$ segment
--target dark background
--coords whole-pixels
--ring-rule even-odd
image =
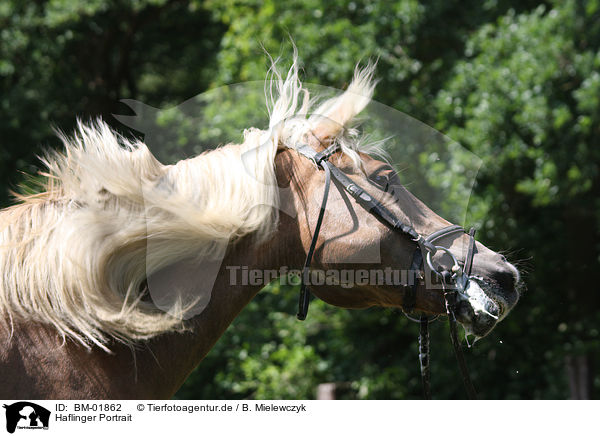
[[[136,99],[156,107],[172,106],[216,86],[264,78],[269,63],[261,47],[290,61],[290,35],[298,47],[306,80],[343,89],[359,59],[378,58],[376,100],[404,112],[447,134],[484,160],[469,205],[468,221],[479,226],[479,239],[493,249],[502,249],[522,270],[527,287],[517,308],[492,334],[467,351],[467,359],[482,399],[595,398],[600,397],[598,287],[600,208],[598,163],[600,159],[600,1],[445,0],[353,1],[236,1],[232,0],[42,1],[0,0],[0,203],[7,206],[24,175],[39,170],[36,154],[59,144],[51,128],[71,131],[77,119],[101,116],[119,130],[126,131],[110,114],[129,112],[119,99]],[[178,398],[315,398],[318,383],[337,382],[339,398],[420,398],[416,348],[417,327],[392,310],[345,311],[316,302],[306,323],[295,321],[296,290],[272,284],[245,309],[178,394]],[[464,398],[445,323],[433,325],[432,385],[435,398]]]

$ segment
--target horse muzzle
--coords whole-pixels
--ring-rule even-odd
[[[494,299],[484,291],[485,286],[484,282],[474,278],[470,278],[464,290],[458,294],[455,308],[454,310],[457,321],[460,322],[465,330],[466,335],[473,335],[478,339],[487,335],[496,325],[505,309],[498,300]]]

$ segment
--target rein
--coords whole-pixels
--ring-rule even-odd
[[[338,168],[327,160],[339,150],[337,143],[318,153],[307,144],[302,144],[297,149],[298,153],[310,160],[320,169],[325,172],[324,192],[318,217],[312,239],[302,271],[302,277],[297,318],[304,321],[307,315],[310,301],[310,290],[307,286],[310,268],[325,211],[332,179],[338,184],[362,207],[392,230],[408,236],[417,244],[411,264],[410,274],[413,279],[412,285],[406,289],[403,299],[403,310],[408,318],[420,323],[419,346],[419,358],[424,397],[431,400],[430,387],[430,370],[429,323],[436,319],[422,314],[418,320],[406,314],[415,308],[417,289],[422,270],[425,271],[424,263],[439,277],[443,289],[446,312],[448,316],[451,340],[465,387],[469,399],[476,399],[476,393],[471,381],[457,333],[456,317],[454,311],[458,293],[465,290],[469,280],[473,262],[475,241],[473,228],[469,230],[469,248],[462,269],[455,257],[448,248],[434,244],[436,240],[452,234],[466,231],[462,226],[452,225],[441,229],[425,237],[417,232],[411,225],[405,223],[353,181]],[[434,265],[433,255],[440,250],[451,257],[453,265],[450,271],[442,265]],[[446,285],[452,286],[446,289]]]

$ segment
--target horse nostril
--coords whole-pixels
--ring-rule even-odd
[[[490,278],[496,282],[503,290],[512,290],[514,286],[515,278],[512,271],[506,270],[496,270],[491,274]]]
[[[515,288],[518,277],[516,270],[505,268],[493,270],[489,276],[492,281],[496,283],[498,290],[504,298],[509,307],[515,304],[518,299],[518,294]]]

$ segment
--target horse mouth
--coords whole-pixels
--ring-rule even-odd
[[[509,309],[506,301],[500,297],[499,293],[494,284],[479,277],[471,277],[469,280],[465,289],[459,293],[455,310],[456,319],[464,327],[466,337],[475,336],[475,341],[490,333],[498,322],[505,316]]]

